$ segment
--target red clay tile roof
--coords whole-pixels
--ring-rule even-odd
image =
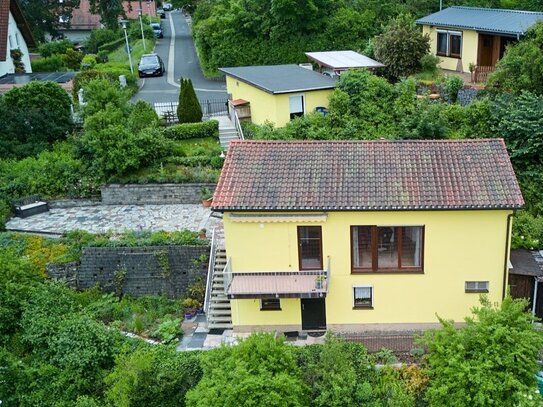
[[[256,211],[283,210],[392,210],[521,208],[524,202],[504,142],[500,139],[478,139],[480,140],[413,141],[231,141],[223,169],[213,199],[213,209],[217,211],[240,210]]]

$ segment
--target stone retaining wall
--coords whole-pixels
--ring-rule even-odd
[[[57,209],[77,207],[98,206],[102,204],[101,200],[98,198],[94,199],[65,199],[61,200],[49,201],[48,202],[50,208]]]
[[[134,296],[149,295],[166,295],[172,298],[179,298],[184,296],[188,287],[195,281],[201,277],[206,282],[208,265],[209,246],[157,246],[153,247],[92,247],[84,248],[80,264],[72,263],[65,265],[48,265],[47,270],[50,277],[67,282],[69,286],[79,289],[92,288],[98,284],[104,292],[114,292],[118,294],[129,294]]]
[[[193,183],[188,184],[126,184],[128,185],[116,184],[105,185],[101,188],[102,204],[109,205],[115,205],[154,204],[196,204],[201,202],[201,191],[203,187],[208,189],[213,192],[215,188],[216,184]]]

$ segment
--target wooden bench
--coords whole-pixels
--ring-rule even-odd
[[[16,218],[17,217],[24,218],[41,213],[49,211],[48,203],[40,200],[39,196],[35,195],[15,200],[12,203]]]

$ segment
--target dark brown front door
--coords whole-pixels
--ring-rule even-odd
[[[325,302],[325,298],[318,298],[314,299],[301,299],[302,330],[319,330],[326,329],[326,319]]]
[[[478,66],[493,66],[493,44],[494,36],[490,35],[479,34],[479,39],[478,62]]]
[[[299,266],[299,270],[322,270],[322,234],[320,226],[298,226],[298,244]]]

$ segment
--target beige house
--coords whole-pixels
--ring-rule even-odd
[[[441,58],[440,67],[444,69],[466,72],[470,72],[470,64],[477,66],[479,70],[490,72],[494,69],[497,62],[503,55],[508,44],[518,41],[525,34],[527,30],[539,21],[543,21],[543,13],[517,10],[496,9],[468,7],[451,7],[417,20],[417,24],[422,25],[424,34],[430,35],[430,53]]]

